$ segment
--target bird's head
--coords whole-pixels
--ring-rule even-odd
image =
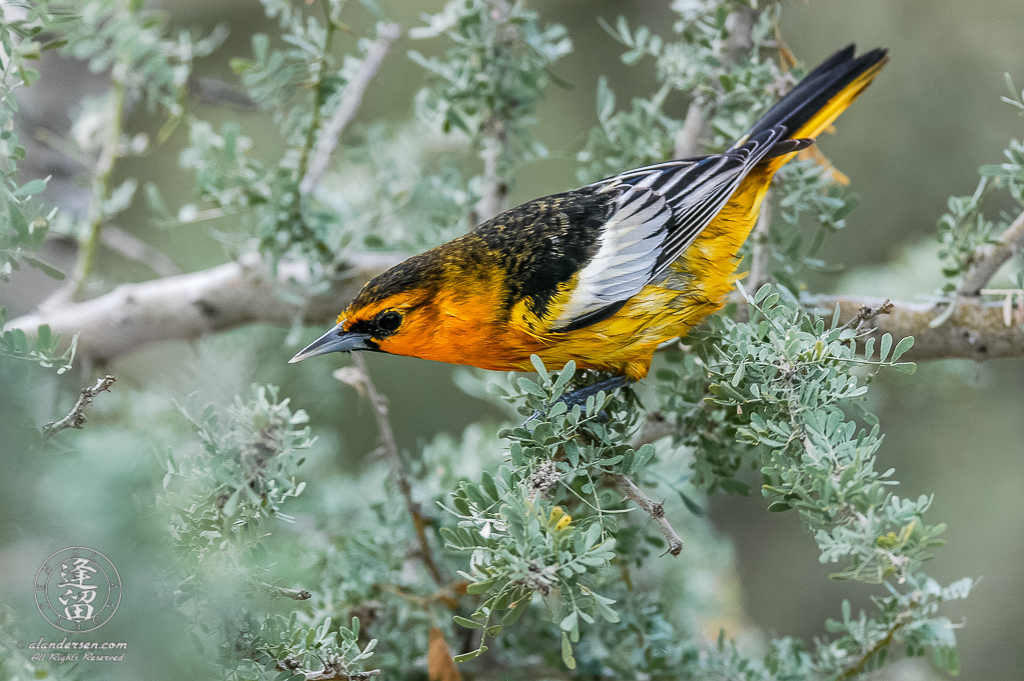
[[[370,350],[401,354],[410,354],[409,349],[417,346],[419,338],[430,331],[431,305],[436,287],[433,281],[435,268],[421,256],[415,256],[371,280],[344,311],[340,314],[334,327],[292,357],[290,363],[326,353]]]

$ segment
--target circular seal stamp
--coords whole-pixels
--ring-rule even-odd
[[[121,594],[121,584],[119,575],[112,562],[99,552],[87,547],[67,547],[50,555],[37,572],[34,589],[37,606],[41,614],[50,624],[66,632],[79,633],[92,631],[104,625],[113,615],[119,605]]]

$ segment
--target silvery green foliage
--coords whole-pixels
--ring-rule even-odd
[[[142,2],[135,1],[126,9],[125,4],[116,0],[88,0],[84,2],[65,3],[51,2],[50,6],[74,17],[65,23],[62,52],[86,62],[93,73],[108,71],[113,82],[124,85],[128,89],[127,98],[143,100],[151,112],[160,107],[169,118],[167,126],[160,134],[164,138],[185,114],[185,87],[191,73],[195,59],[207,56],[222,44],[228,33],[227,26],[219,25],[206,37],[197,37],[184,28],[172,34],[166,20],[158,12],[142,9]]]
[[[42,51],[60,48],[66,41],[52,38],[51,32],[65,24],[54,12],[53,3],[40,2],[24,9],[23,15],[0,21],[0,59],[3,69],[0,85],[0,281],[5,281],[24,264],[39,269],[53,278],[64,279],[64,273],[37,257],[36,252],[45,240],[57,211],[36,198],[46,189],[48,178],[39,178],[24,182],[18,180],[18,164],[26,155],[25,147],[21,144],[16,125],[18,106],[16,92],[19,88],[31,86],[39,77],[39,72],[30,66],[31,62],[40,58]],[[69,369],[74,355],[74,341],[67,350],[62,352],[60,338],[52,334],[48,326],[41,327],[33,340],[20,330],[3,331],[7,310],[0,308],[0,357],[31,361],[46,367],[58,366],[58,374]]]
[[[747,300],[753,318],[747,323],[720,316],[682,353],[670,354],[668,367],[657,372],[661,408],[683,434],[677,442],[693,452],[693,485],[698,489],[750,493],[741,469],[759,469],[770,511],[797,510],[819,546],[822,561],[842,564],[834,577],[883,584],[887,592],[875,599],[875,611],[854,617],[845,603],[842,619],[827,626],[837,636],[808,648],[793,639],[777,640],[764,660],[748,658],[722,640],[717,651],[701,650],[649,603],[623,630],[621,599],[637,600],[622,588],[614,565],[643,564],[643,544],[665,545],[648,528],[638,531],[616,486],[619,476],[631,476],[643,487],[666,475],[673,447],[629,446],[643,411],[635,400],[601,394],[570,410],[558,399],[576,378],[572,364],[552,375],[536,361],[539,380],[518,378],[510,397],[538,416],[505,433],[510,442],[508,458],[495,475],[485,471],[476,484],[462,483],[445,508],[458,520],[458,528],[441,530],[449,548],[469,555],[469,592],[481,594],[481,604],[471,616],[454,618],[462,626],[482,630],[479,648],[463,656],[467,660],[487,650],[487,638],[505,636],[533,600],[542,600],[554,625],[563,663],[571,669],[613,668],[620,672],[652,674],[652,678],[702,678],[717,673],[744,678],[805,678],[866,672],[883,664],[892,645],[903,644],[912,656],[931,651],[940,668],[957,670],[953,626],[936,611],[941,602],[966,596],[972,584],[969,578],[943,589],[920,571],[945,527],[924,522],[931,498],[903,499],[891,493],[893,471],[876,472],[875,454],[881,442],[877,424],[867,429],[845,415],[864,396],[863,372],[889,367],[909,374],[915,366],[898,360],[913,344],[884,337],[877,351],[872,340],[858,346],[856,331],[806,314],[794,299],[784,300],[767,285]],[[631,646],[628,653],[597,641],[620,641],[635,630],[670,633],[651,648]]]
[[[948,212],[938,219],[939,242],[943,245],[939,255],[946,262],[942,272],[948,279],[941,292],[948,295],[955,292],[976,255],[977,249],[993,243],[1017,216],[1024,205],[1024,142],[1012,138],[1004,153],[1004,163],[984,165],[979,168],[980,180],[974,193],[969,196],[951,196],[948,200]],[[986,203],[994,196],[1004,192],[1009,195],[1017,208],[1013,215],[1003,213],[996,220],[985,216]],[[1003,101],[1018,109],[1020,114],[1024,116],[1024,93],[1017,90],[1010,75],[1006,74],[1006,82],[1010,95],[1001,97]],[[1024,270],[1018,269],[1013,281],[1016,288],[1024,288]],[[952,313],[953,305],[947,309]]]
[[[331,191],[324,192],[323,201],[335,209],[347,228],[341,244],[357,248],[411,252],[420,252],[463,234],[471,228],[470,214],[479,197],[465,177],[464,163],[467,146],[446,144],[438,132],[420,122],[398,128],[381,121],[360,129],[354,144],[346,151],[345,166],[336,180],[330,181]]]
[[[120,111],[126,101],[142,100],[151,111],[159,107],[168,117],[159,137],[165,138],[184,116],[185,87],[195,58],[209,54],[224,40],[227,28],[217,27],[208,37],[196,38],[184,30],[169,38],[167,24],[157,15],[110,0],[92,0],[74,3],[52,0],[10,8],[12,20],[0,22],[0,43],[3,53],[3,79],[0,88],[0,146],[3,158],[3,190],[0,194],[0,278],[5,278],[22,262],[63,280],[64,274],[34,255],[52,228],[77,236],[85,224],[46,206],[35,197],[46,189],[48,178],[35,179],[22,184],[17,181],[17,162],[25,157],[25,149],[19,142],[15,120],[18,109],[15,90],[38,80],[39,72],[27,65],[44,51],[58,49],[64,54],[87,62],[93,72],[109,71],[114,87],[109,95],[84,99],[72,130],[73,144],[87,154],[97,154],[95,176],[107,176],[116,158],[146,151],[146,136],[122,137]],[[0,336],[0,354],[58,367],[59,374],[67,370],[74,356],[74,341],[63,352],[61,340],[43,326],[31,342],[21,330],[7,331]],[[128,177],[120,185],[107,193],[105,184],[94,190],[92,220],[108,220],[130,206],[138,182]],[[0,308],[0,330],[6,313]]]
[[[161,13],[141,8],[141,2],[135,2],[128,8],[116,0],[89,0],[83,3],[50,3],[75,20],[62,23],[61,53],[83,61],[93,73],[109,72],[111,88],[107,94],[83,99],[70,133],[71,141],[88,157],[95,157],[94,175],[103,180],[98,187],[94,179],[89,214],[79,223],[61,223],[61,231],[76,236],[87,232],[84,222],[91,220],[102,222],[110,221],[132,204],[138,184],[135,178],[127,177],[114,189],[105,185],[117,159],[147,153],[150,141],[144,132],[130,137],[123,132],[123,109],[135,102],[142,102],[148,111],[166,118],[157,135],[158,142],[163,142],[187,116],[187,88],[195,60],[209,55],[223,43],[229,31],[225,25],[217,25],[208,36],[196,36],[184,29],[173,32]]]
[[[275,678],[284,670],[327,668],[346,673],[362,671],[362,662],[371,656],[376,641],[359,641],[359,620],[353,617],[350,626],[339,625],[324,611],[272,615],[241,604],[257,595],[280,596],[279,588],[272,584],[274,562],[269,551],[276,521],[292,522],[283,509],[290,499],[299,496],[307,485],[295,477],[313,443],[307,416],[302,410],[292,411],[288,399],[279,399],[277,387],[253,386],[253,398],[245,403],[240,397],[220,415],[212,403],[201,409],[195,403],[180,410],[196,432],[196,446],[180,450],[168,461],[155,509],[169,521],[175,567],[167,577],[173,603],[198,652],[215,651],[223,676],[230,679]]]
[[[942,587],[921,571],[943,528],[924,520],[931,498],[895,496],[893,471],[877,472],[881,432],[861,401],[874,371],[913,369],[900,360],[911,340],[884,338],[876,349],[833,321],[813,316],[780,287],[744,297],[751,321],[716,317],[667,355],[643,404],[629,391],[595,396],[570,409],[558,398],[594,378],[569,366],[518,379],[502,392],[530,420],[500,433],[475,423],[459,438],[440,437],[402,456],[443,583],[427,574],[404,498],[378,466],[352,481],[315,481],[330,509],[316,512],[317,530],[296,538],[281,530],[304,487],[302,463],[314,440],[305,417],[268,386],[224,409],[185,407],[196,440],[162,460],[156,513],[167,523],[169,600],[212,678],[287,678],[302,669],[353,675],[370,663],[390,679],[421,675],[435,627],[470,673],[518,678],[781,679],[853,678],[882,666],[897,644],[912,657],[930,653],[940,668],[957,670],[954,629],[938,608],[969,593],[970,579]],[[409,153],[402,132],[370,125],[344,153],[349,170],[370,178],[332,197],[300,196],[298,189],[325,119],[332,115],[361,57],[333,58],[342,3],[325,0],[322,20],[304,4],[264,0],[265,11],[280,22],[283,47],[265,36],[254,38],[251,56],[231,62],[257,105],[274,115],[288,148],[280,158],[262,164],[240,124],[188,120],[190,141],[181,163],[195,172],[198,203],[178,211],[180,222],[239,212],[273,258],[297,252],[326,260],[340,244],[419,248],[465,228],[476,195],[458,165],[428,150]],[[681,123],[663,114],[666,97],[691,93],[708,125],[707,151],[720,150],[758,117],[792,80],[769,59],[778,4],[751,16],[753,51],[729,47],[729,15],[747,8],[730,0],[677,0],[672,40],[620,23],[612,32],[627,48],[628,63],[652,57],[661,83],[660,91],[620,112],[607,81],[598,86],[599,121],[582,159],[585,180],[668,157]],[[714,594],[698,593],[699,574],[724,568],[728,553],[702,514],[701,495],[717,491],[748,493],[759,485],[770,511],[794,510],[837,576],[878,585],[871,609],[860,613],[841,603],[826,640],[773,639],[762,655],[743,650],[722,635],[708,646],[696,627],[721,607]],[[434,78],[419,100],[420,125],[463,129],[482,147],[506,135],[498,178],[538,151],[527,130],[551,63],[571,47],[566,36],[517,3],[451,2],[418,36],[447,36],[455,45],[441,59],[418,58]],[[789,164],[776,186],[772,272],[792,290],[818,239],[801,240],[800,216],[813,215],[820,233],[839,227],[853,204],[833,187],[825,167],[811,160]],[[179,118],[177,91],[190,56],[179,44],[167,47],[150,84],[122,75],[121,84]],[[679,499],[692,513],[669,505],[670,520],[688,544],[680,558],[659,557],[666,545],[656,525],[620,492],[626,478],[655,499]],[[99,22],[97,43],[79,26],[72,49],[101,69],[120,39]],[[642,445],[632,444],[655,406],[674,427],[675,436]],[[31,236],[38,215],[22,207],[43,187],[11,180],[7,184]],[[160,41],[167,31],[128,12],[112,15],[130,39],[148,26]],[[134,186],[129,184],[103,197],[112,210],[128,205]],[[297,602],[279,596],[305,576],[311,597]],[[164,220],[175,221],[154,186],[146,187],[150,204]],[[670,569],[675,594],[654,587]],[[29,84],[34,73],[10,68],[6,74]],[[8,158],[17,161],[17,137],[6,136]],[[1011,188],[1019,165],[998,169]],[[7,41],[32,39],[0,28]]]
[[[529,125],[544,88],[553,79],[549,66],[572,50],[572,45],[564,27],[557,24],[543,25],[536,12],[526,8],[523,2],[500,0],[450,0],[440,14],[422,16],[427,25],[410,30],[410,37],[420,39],[447,36],[454,44],[442,58],[428,58],[416,51],[408,52],[411,58],[432,74],[432,84],[416,96],[419,115],[437,122],[444,132],[461,129],[484,148],[489,140],[500,140],[497,162],[497,175],[504,178],[523,161],[545,156],[547,152],[529,133]]]
[[[237,214],[258,239],[260,251],[276,261],[290,252],[317,261],[330,261],[344,238],[339,226],[342,216],[315,196],[299,191],[324,126],[337,110],[351,77],[358,71],[373,40],[360,38],[353,53],[339,59],[332,54],[340,32],[352,32],[340,19],[344,0],[322,1],[323,17],[303,7],[273,0],[263,2],[267,16],[278,19],[283,47],[272,46],[268,34],[253,35],[251,58],[232,58],[230,64],[257,107],[270,113],[278,125],[287,149],[272,163],[259,162],[252,153],[252,141],[233,120],[223,124],[218,132],[205,121],[191,121],[190,146],[183,151],[180,161],[183,168],[195,171],[199,203],[185,205],[177,212],[176,222],[183,223]],[[172,223],[176,220],[164,204],[155,186],[146,187],[150,204],[159,218]]]

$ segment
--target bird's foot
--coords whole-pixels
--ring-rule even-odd
[[[626,376],[619,375],[595,383],[565,394],[553,402],[551,406],[560,402],[565,404],[570,411],[576,404],[584,408],[588,398],[603,391],[607,393],[632,383]],[[542,411],[536,411],[523,422],[524,426],[531,421],[542,416]]]

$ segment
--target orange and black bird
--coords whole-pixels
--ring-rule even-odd
[[[616,377],[597,384],[606,389],[645,378],[658,345],[684,334],[706,316],[720,309],[737,276],[737,252],[752,229],[774,173],[829,126],[875,78],[887,60],[887,51],[879,48],[857,57],[853,44],[829,57],[793,88],[725,153],[668,162],[632,170],[575,190],[536,199],[498,215],[460,237],[407,260],[371,280],[339,316],[336,326],[293,357],[291,362],[331,352],[370,350],[497,370],[532,370],[530,356],[535,353],[549,366],[560,366],[573,359],[578,367],[613,373]]]

